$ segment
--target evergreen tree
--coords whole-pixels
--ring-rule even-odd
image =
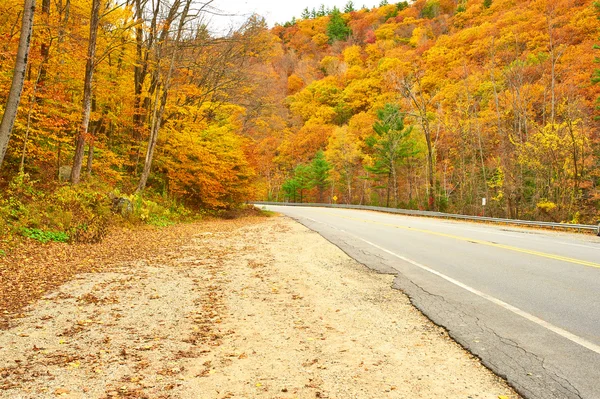
[[[311,14],[308,8],[306,8],[302,11],[301,18],[304,19],[310,19],[311,15]]]
[[[283,183],[282,188],[284,192],[284,197],[288,200],[292,202],[296,202],[297,198],[298,198],[299,186],[298,182],[293,178],[287,180]]]
[[[304,190],[312,188],[310,184],[311,180],[311,167],[308,165],[301,165],[303,164],[297,166],[294,170],[294,179],[297,184],[297,188],[299,195],[299,201],[301,204],[304,200]]]
[[[374,123],[373,128],[375,134],[367,138],[366,143],[373,151],[374,162],[373,166],[365,167],[368,171],[377,175],[386,177],[386,206],[390,207],[390,194],[393,187],[394,199],[396,203],[397,199],[397,177],[396,170],[402,161],[417,154],[416,143],[410,136],[412,131],[412,126],[405,128],[404,121],[404,114],[400,112],[399,106],[387,103],[383,109],[378,110],[377,114],[378,120]]]
[[[317,202],[322,203],[323,201],[323,194],[325,190],[329,187],[330,183],[329,177],[329,172],[332,168],[325,158],[324,152],[320,149],[316,154],[311,164],[311,179],[309,183],[309,188],[316,187],[318,193]]]
[[[344,13],[347,13],[355,11],[353,1],[350,0],[345,6],[344,11]]]
[[[327,15],[327,12],[324,4],[321,4],[321,5],[317,13],[318,18],[319,17],[322,17]]]
[[[331,43],[335,41],[347,39],[351,33],[351,29],[349,28],[344,20],[340,11],[336,6],[334,8],[331,14],[330,20],[327,26],[327,34],[329,38]]]
[[[483,5],[483,7],[487,9],[488,8],[492,5],[492,0],[484,0]]]
[[[398,11],[401,11],[409,7],[408,1],[403,1],[396,4],[396,6]]]

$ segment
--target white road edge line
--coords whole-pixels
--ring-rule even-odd
[[[349,234],[362,241],[378,249],[442,278],[449,282],[491,302],[547,329],[577,344],[600,355],[600,346],[589,341],[552,324],[520,309],[501,300],[480,291],[415,261],[395,253],[369,241],[344,231],[347,234]]]

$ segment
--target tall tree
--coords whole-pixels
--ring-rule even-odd
[[[329,38],[330,42],[341,40],[345,40],[350,35],[352,31],[342,17],[340,10],[336,6],[331,13],[330,20],[327,26],[327,34]]]
[[[311,173],[310,187],[316,187],[318,196],[317,200],[318,204],[323,202],[323,194],[325,190],[329,187],[330,183],[330,178],[329,173],[332,167],[326,159],[323,151],[319,149],[310,165],[311,169]]]
[[[92,5],[90,21],[89,39],[88,46],[84,81],[83,104],[82,118],[78,133],[74,158],[70,179],[72,184],[78,184],[80,180],[81,171],[83,163],[86,142],[88,141],[88,134],[92,103],[93,78],[96,60],[96,46],[98,29],[100,17],[100,0],[92,0]]]
[[[188,20],[189,12],[192,0],[185,0],[183,8],[180,14],[181,0],[176,0],[171,7],[163,32],[166,32],[161,39],[161,43],[158,43],[156,49],[156,59],[159,63],[157,69],[154,80],[159,86],[162,85],[162,93],[159,98],[160,91],[158,87],[156,89],[152,115],[150,133],[143,170],[136,191],[139,193],[144,191],[149,177],[159,133],[162,122],[169,93],[171,86],[171,81],[178,59],[184,29]],[[163,56],[162,52],[165,42],[168,38],[168,28],[179,14],[179,22],[170,59],[170,63],[162,82],[159,81],[160,69],[160,61]]]
[[[374,150],[374,164],[366,169],[376,175],[382,175],[386,177],[386,206],[390,207],[390,194],[393,193],[394,199],[394,204],[397,205],[398,197],[398,188],[397,169],[402,161],[417,154],[416,145],[415,141],[411,138],[412,126],[406,127],[404,124],[404,114],[401,113],[398,106],[393,104],[386,104],[384,108],[377,111],[378,120],[373,124],[373,130],[375,134],[368,137],[366,141],[368,146]]]
[[[35,8],[35,0],[25,0],[19,43],[12,82],[5,109],[0,126],[0,168],[4,159],[16,117],[18,108],[21,98],[28,61]]]

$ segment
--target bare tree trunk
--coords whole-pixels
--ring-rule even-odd
[[[2,120],[0,124],[0,167],[1,167],[5,156],[17,113],[21,97],[27,65],[35,10],[35,0],[25,0],[20,39],[17,54],[14,73],[11,87]]]
[[[95,58],[97,34],[99,22],[99,18],[100,0],[93,0],[90,23],[90,31],[86,66],[84,86],[83,109],[83,116],[78,135],[73,164],[70,180],[72,184],[78,184],[80,180],[80,176],[83,162],[85,147],[88,132],[92,103],[92,88],[93,76],[95,65]]]

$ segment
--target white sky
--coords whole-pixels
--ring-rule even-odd
[[[211,4],[221,10],[229,14],[235,14],[238,16],[213,16],[211,25],[213,30],[226,30],[230,27],[238,27],[251,13],[256,13],[263,16],[271,28],[276,23],[282,24],[290,20],[294,17],[299,18],[303,10],[308,7],[309,11],[313,8],[318,9],[322,3],[327,7],[332,8],[336,5],[341,11],[349,0],[216,0]],[[353,0],[355,10],[365,5],[369,8],[379,5],[380,0]],[[392,3],[396,1],[389,1]]]

